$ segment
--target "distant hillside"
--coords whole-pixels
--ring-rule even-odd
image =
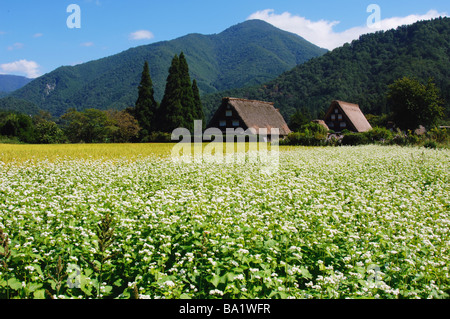
[[[33,80],[22,76],[10,75],[4,75],[0,74],[0,94],[4,93],[3,94],[15,91],[16,90],[21,88]]]
[[[409,26],[402,26],[395,30],[365,35],[354,41],[286,72],[268,83],[250,88],[226,91],[204,97],[203,102],[207,114],[211,115],[220,104],[220,99],[224,96],[228,96],[273,101],[287,120],[297,110],[302,109],[311,111],[315,116],[329,107],[331,101],[335,99],[358,103],[365,112],[377,114],[387,111],[385,94],[389,85],[399,78],[405,76],[415,77],[425,82],[432,76],[446,101],[447,116],[450,116],[450,18],[440,18],[435,20],[419,22]]]
[[[28,101],[20,99],[7,96],[1,99],[0,100],[0,111],[12,111],[26,114],[30,115],[34,115],[38,113],[40,111],[39,110],[36,106],[36,105]]]
[[[133,48],[113,56],[71,67],[62,67],[37,79],[10,96],[34,103],[38,108],[49,111],[58,117],[71,107],[81,110],[87,108],[107,109],[111,108],[122,109],[135,104],[137,97],[137,89],[145,59],[149,62],[151,75],[155,89],[155,98],[160,102],[163,95],[169,68],[173,56],[183,51],[189,64],[192,79],[196,79],[202,94],[264,83],[272,79],[295,66],[327,52],[294,34],[280,30],[265,22],[258,20],[250,20],[232,27],[219,34],[210,35],[192,34],[176,39]]]

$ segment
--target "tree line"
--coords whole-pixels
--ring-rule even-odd
[[[44,144],[67,143],[117,143],[140,142],[163,142],[170,141],[170,133],[179,126],[193,131],[194,120],[204,120],[203,108],[197,83],[195,79],[191,82],[188,65],[183,51],[179,55],[175,55],[170,66],[163,99],[160,104],[155,100],[153,85],[147,60],[144,64],[140,83],[138,87],[138,98],[135,105],[124,110],[100,110],[92,108],[81,111],[70,109],[58,119],[53,119],[50,113],[42,111],[32,117],[22,113],[4,111],[0,113],[0,142],[18,142]]]

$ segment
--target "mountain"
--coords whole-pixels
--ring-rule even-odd
[[[9,93],[21,88],[27,84],[33,80],[22,76],[8,75],[4,75],[0,74],[0,93]]]
[[[137,98],[137,90],[144,62],[148,60],[155,91],[155,99],[161,102],[171,61],[175,54],[184,53],[188,62],[192,79],[196,79],[201,94],[211,93],[234,88],[265,83],[295,66],[327,52],[294,34],[280,30],[265,22],[258,20],[250,20],[234,26],[218,34],[208,35],[192,34],[173,40],[137,47],[109,57],[75,66],[67,66],[61,67],[35,80],[12,94],[11,97],[33,102],[38,108],[49,111],[56,116],[62,115],[69,108],[83,109],[88,108],[108,109],[110,108],[121,109],[134,105]]]
[[[287,120],[297,110],[305,110],[317,116],[328,108],[332,100],[342,100],[359,104],[364,112],[376,114],[389,112],[386,102],[386,93],[389,85],[397,79],[405,76],[414,77],[425,83],[429,78],[433,78],[444,99],[448,117],[450,117],[450,18],[440,18],[432,20],[421,21],[414,24],[387,31],[364,35],[356,40],[319,57],[315,58],[284,73],[275,79],[263,85],[217,93],[203,97],[203,104],[206,109],[204,113],[211,114],[218,106],[223,96],[273,101]]]

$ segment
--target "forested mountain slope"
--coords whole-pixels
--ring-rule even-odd
[[[436,19],[418,22],[412,25],[399,27],[395,30],[364,35],[352,42],[323,55],[284,73],[275,79],[265,84],[247,88],[222,92],[204,97],[203,102],[207,116],[211,115],[220,104],[220,99],[224,96],[228,96],[273,101],[287,119],[297,110],[305,110],[316,116],[328,108],[331,101],[337,99],[359,104],[365,113],[381,114],[388,111],[386,104],[386,95],[387,87],[397,79],[405,76],[414,77],[426,83],[429,78],[433,78],[445,100],[446,116],[450,116],[450,18],[440,18]]]

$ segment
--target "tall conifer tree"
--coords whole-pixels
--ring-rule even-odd
[[[196,81],[195,84],[191,83],[188,64],[182,51],[179,56],[175,55],[172,62],[166,84],[164,96],[159,110],[160,130],[166,132],[170,132],[177,128],[186,128],[192,132],[194,128],[194,120],[204,118],[197,86]],[[197,92],[194,94],[194,87]]]
[[[138,98],[136,102],[135,107],[133,114],[137,120],[142,129],[141,133],[143,138],[153,131],[156,131],[156,117],[158,105],[154,98],[154,91],[152,81],[150,76],[149,65],[146,60],[143,70],[140,84],[138,88]]]
[[[190,77],[188,64],[183,52],[181,52],[179,58],[179,65],[180,87],[180,100],[183,108],[184,118],[184,127],[193,132],[196,109],[194,94],[192,89],[192,85]]]
[[[199,90],[197,84],[197,82],[194,78],[192,85],[192,89],[194,97],[194,102],[195,106],[194,113],[194,119],[197,120],[201,120],[203,124],[203,129],[205,126],[205,119],[202,102],[201,101]]]
[[[181,86],[180,82],[179,67],[179,59],[176,54],[172,60],[171,65],[169,69],[169,74],[167,78],[164,96],[159,110],[159,116],[158,116],[160,123],[159,127],[161,131],[166,132],[170,132],[179,127],[183,127],[184,123],[183,116],[183,111],[180,96],[181,96],[180,91]]]

